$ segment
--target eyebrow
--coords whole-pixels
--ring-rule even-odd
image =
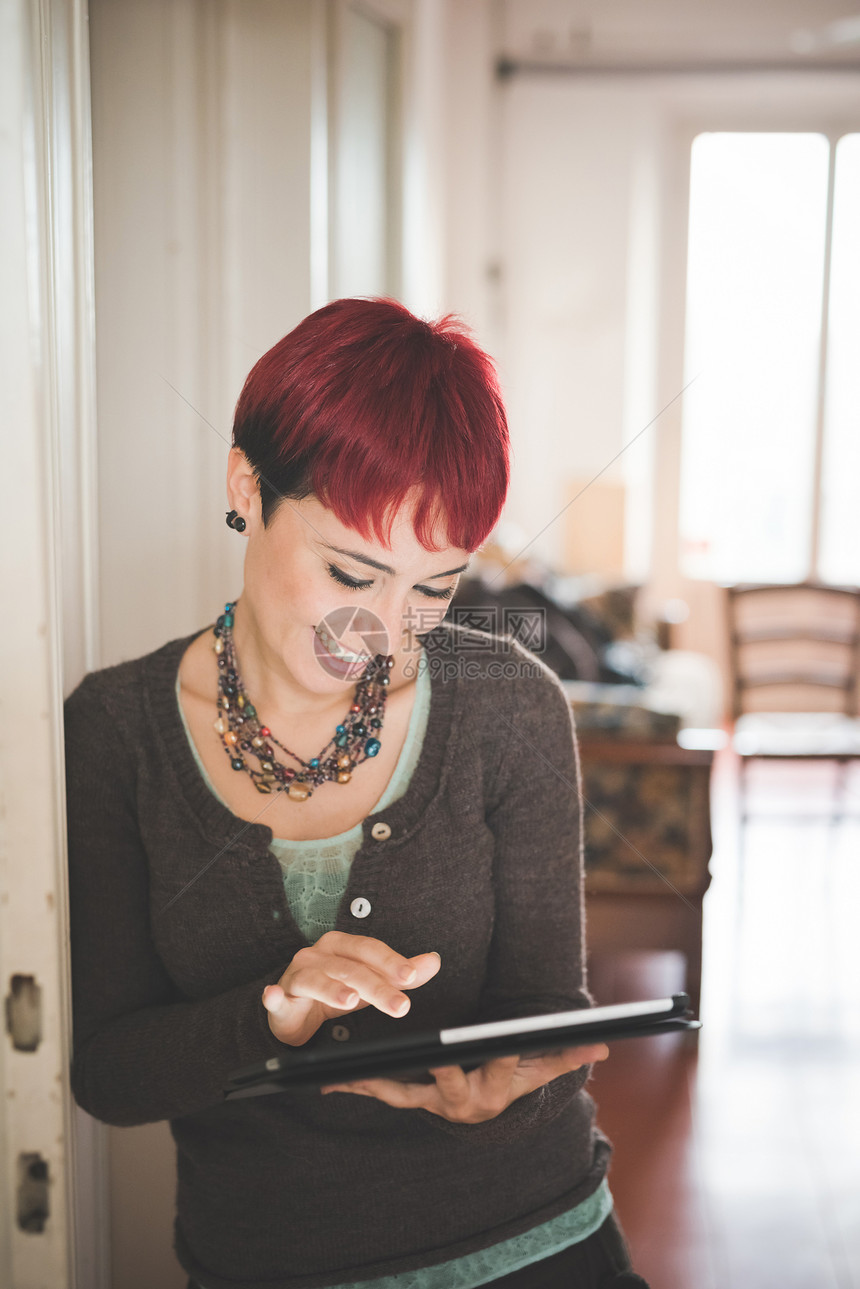
[[[323,542],[327,549],[353,559],[368,566],[396,577],[395,569],[358,552],[339,548]],[[469,566],[469,560],[466,563],[456,568],[432,575],[425,580],[430,581],[454,575],[465,571]]]

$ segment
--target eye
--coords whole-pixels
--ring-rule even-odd
[[[358,580],[351,577],[333,564],[327,564],[327,571],[334,581],[343,587],[352,590],[364,590],[373,586],[373,580]],[[456,583],[449,587],[442,589],[437,589],[424,586],[417,586],[413,588],[426,598],[444,601],[451,600],[456,590]]]
[[[369,588],[373,585],[373,581],[359,581],[352,578],[330,563],[326,568],[333,580],[343,587],[354,590],[361,590]]]

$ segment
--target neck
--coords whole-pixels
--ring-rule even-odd
[[[279,719],[309,723],[329,719],[335,724],[339,721],[353,699],[355,684],[342,684],[338,692],[317,694],[309,690],[294,677],[282,658],[267,645],[252,607],[243,596],[236,604],[234,612],[233,638],[238,668],[245,689],[263,719],[270,723]]]

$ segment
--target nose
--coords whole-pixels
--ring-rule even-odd
[[[436,627],[445,615],[447,607],[447,602],[440,602],[436,604],[429,601],[422,603],[413,599],[406,605],[403,616],[401,629],[405,637],[406,648],[419,635],[424,635]]]
[[[378,616],[387,641],[387,646],[382,652],[393,654],[400,650],[405,620],[408,613],[408,600],[401,594],[392,591],[381,597],[374,606],[374,611]]]
[[[414,646],[416,636],[427,632],[437,625],[444,613],[444,609],[430,604],[424,605],[412,594],[391,588],[381,595],[373,606],[374,612],[378,615],[388,639],[388,653],[394,653]]]

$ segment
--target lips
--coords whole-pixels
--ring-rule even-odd
[[[367,652],[361,653],[355,653],[344,649],[342,645],[330,635],[323,625],[314,628],[317,639],[321,642],[329,655],[346,666],[365,665],[370,659],[371,655]]]
[[[313,649],[319,664],[328,675],[344,683],[352,684],[357,682],[365,672],[370,659],[370,654],[357,654],[344,649],[331,635],[323,629],[313,628]]]

